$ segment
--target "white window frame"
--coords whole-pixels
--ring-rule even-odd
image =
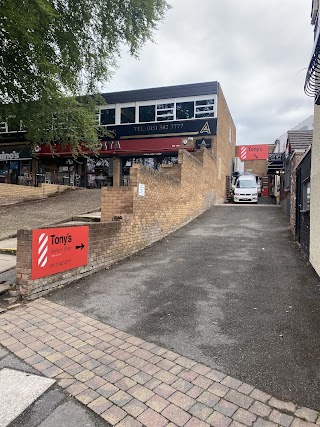
[[[99,106],[99,124],[101,124],[101,110],[111,108],[115,108],[115,125],[128,125],[132,124],[153,123],[161,122],[166,120],[158,120],[158,117],[165,118],[165,119],[170,116],[173,116],[172,120],[167,121],[176,121],[176,104],[183,102],[194,102],[194,117],[191,119],[178,119],[181,120],[189,120],[206,119],[211,117],[196,117],[197,112],[197,108],[202,106],[196,106],[196,101],[205,100],[209,100],[213,99],[212,109],[213,113],[213,118],[217,118],[217,101],[218,97],[217,94],[209,94],[207,95],[200,95],[194,96],[173,98],[163,99],[157,99],[124,103],[114,104],[109,104],[105,106]],[[149,105],[155,105],[155,122],[139,122],[139,106],[146,106]],[[135,123],[121,123],[121,109],[128,107],[135,107]],[[173,114],[169,113],[165,115],[158,115],[157,112],[162,111],[165,109],[157,109],[158,105],[163,104],[169,104],[173,102]],[[164,110],[171,109],[172,108],[167,108]],[[199,114],[202,112],[198,112]]]
[[[135,102],[132,102],[128,103],[116,104],[116,105],[118,108],[118,119],[117,116],[117,107],[116,110],[116,123],[118,124],[125,125],[129,125],[136,124],[137,122],[138,117],[136,104],[138,104]],[[127,108],[129,107],[135,107],[135,122],[133,123],[121,123],[121,109],[123,108]]]
[[[136,102],[136,110],[137,114],[136,118],[137,120],[137,124],[148,123],[152,123],[156,122],[156,110],[157,112],[156,104],[156,100],[152,100],[150,101],[142,101]],[[155,121],[151,122],[145,122],[139,121],[139,110],[140,106],[154,106],[155,108]]]
[[[116,109],[117,104],[109,104],[105,106],[100,106],[99,109],[99,113],[98,124],[102,126],[112,126],[112,124],[108,125],[101,125],[101,111],[104,110],[111,109],[115,109],[115,123],[113,125],[117,124],[117,107]]]
[[[166,99],[156,100],[156,108],[155,110],[156,114],[155,120],[156,118],[156,122],[160,122],[163,120],[158,120],[158,117],[169,117],[173,116],[173,119],[167,120],[170,121],[174,121],[176,120],[175,103],[175,98],[169,98],[171,99]],[[158,105],[163,104],[171,104],[169,103],[173,103],[173,107],[171,107],[163,109],[158,109]],[[162,115],[158,115],[158,111],[163,111],[168,110],[171,109],[173,110],[173,114],[169,113]]]

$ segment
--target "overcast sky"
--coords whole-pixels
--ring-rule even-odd
[[[273,143],[276,138],[314,113],[312,99],[306,96],[303,89],[305,77],[313,46],[313,28],[310,22],[311,0],[168,0],[172,6],[155,34],[155,43],[147,43],[141,51],[139,60],[130,57],[125,49],[119,63],[119,67],[110,82],[103,87],[103,91],[108,92],[219,80],[237,129],[237,145],[262,143],[263,144]]]

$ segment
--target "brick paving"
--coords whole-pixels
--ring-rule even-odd
[[[171,351],[130,335],[111,326],[77,312],[44,299],[39,299],[0,315],[0,343],[20,358],[46,376],[54,379],[73,396],[113,426],[122,427],[245,427],[272,427],[276,426],[289,427],[311,427],[320,425],[320,417],[318,412],[309,408],[299,407],[292,402],[284,402],[247,384]]]

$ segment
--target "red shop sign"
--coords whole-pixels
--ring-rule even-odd
[[[89,226],[79,226],[77,227],[68,227],[41,229],[32,231],[32,271],[31,278],[36,279],[82,266],[87,265],[88,261],[88,250]]]
[[[239,157],[241,161],[252,160],[263,160],[268,159],[268,146],[269,145],[266,144],[262,145],[249,145],[239,146],[238,149],[238,157]]]

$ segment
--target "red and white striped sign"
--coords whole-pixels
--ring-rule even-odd
[[[47,263],[48,259],[47,255],[48,249],[48,234],[44,233],[41,233],[38,239],[38,263],[37,261],[38,267],[43,268]]]
[[[268,159],[268,145],[266,144],[264,145],[251,145],[239,146],[238,149],[238,157],[239,157],[241,161],[252,160],[264,160]]]
[[[72,227],[62,227],[32,230],[32,269],[31,276],[33,280],[82,266],[87,265],[88,261],[88,252],[89,230],[89,226],[76,226]]]

